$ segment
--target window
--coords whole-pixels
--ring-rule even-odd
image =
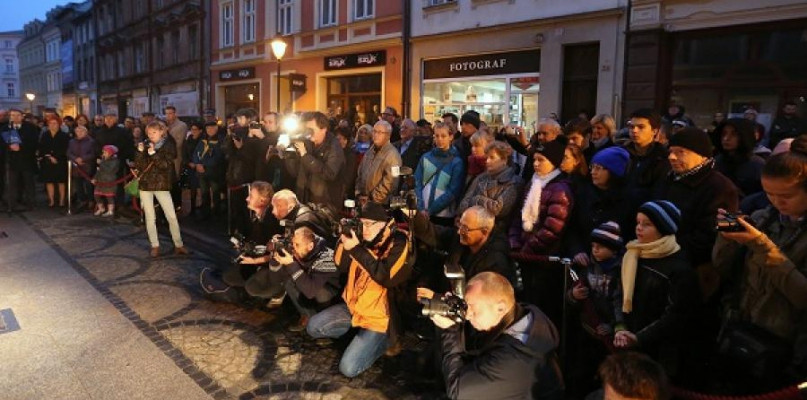
[[[144,70],[145,64],[144,66],[145,58],[145,43],[137,44],[135,48],[134,66],[135,70],[133,71],[137,74],[142,73]]]
[[[6,59],[5,61],[6,69],[5,67],[6,72],[11,73],[15,72],[14,71],[14,63],[13,59]]]
[[[127,75],[125,59],[124,54],[124,50],[120,50],[117,54],[117,68],[119,77],[122,77]]]
[[[51,40],[47,42],[46,49],[46,62],[54,61],[59,59],[59,39],[54,39],[56,40]]]
[[[354,19],[362,19],[371,18],[374,13],[374,0],[355,0],[354,7]]]
[[[319,21],[319,26],[322,27],[336,25],[336,15],[337,7],[336,0],[319,0],[319,14],[320,18]]]
[[[255,36],[256,4],[256,0],[243,0],[243,10],[242,31],[243,33],[242,40],[244,43],[253,42],[255,41]]]
[[[292,33],[292,20],[293,0],[278,0],[278,33],[281,35],[288,35]]]
[[[7,93],[8,97],[14,97],[16,96],[16,92],[14,83],[8,83],[7,86]]]
[[[199,56],[198,30],[197,25],[191,25],[188,29],[188,56],[189,60],[196,60]]]
[[[5,40],[4,43],[4,47],[8,49],[12,48],[12,41],[8,40]]]
[[[221,36],[221,47],[225,47],[232,46],[234,41],[234,26],[233,3],[230,2],[222,4],[221,9],[221,16],[222,20],[220,38]]]
[[[454,3],[457,1],[455,0],[427,0],[426,6],[436,6],[445,4]]]
[[[88,73],[87,75],[90,81],[93,82],[95,81],[94,72],[94,57],[91,56],[89,60],[88,67]]]
[[[157,45],[156,68],[163,68],[165,65],[165,59],[164,61],[165,53],[165,43],[164,38],[161,36],[157,38]]]
[[[182,48],[180,40],[180,31],[174,31],[171,35],[171,45],[174,51],[171,52],[171,64],[174,65],[179,64],[180,60],[180,49]]]

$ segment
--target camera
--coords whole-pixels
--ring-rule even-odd
[[[277,236],[272,239],[272,245],[275,253],[279,253],[282,251],[291,254],[293,249],[292,244],[292,240],[294,229],[293,221],[286,219],[280,220],[280,225],[284,228],[284,232],[282,236],[278,237]]]
[[[238,263],[245,257],[260,257],[266,254],[267,247],[264,245],[257,245],[250,241],[245,240],[242,234],[237,232],[230,238],[230,242],[235,246],[238,251],[238,255],[233,260],[234,263]]]
[[[392,166],[392,176],[400,178],[401,182],[401,190],[398,195],[394,195],[390,196],[389,207],[391,209],[397,210],[405,208],[415,211],[417,210],[417,197],[414,191],[414,180],[413,171],[411,168],[404,166]]]
[[[439,298],[436,297],[431,299],[422,298],[419,302],[423,305],[422,312],[421,310],[423,316],[430,317],[434,315],[438,315],[446,317],[457,323],[462,323],[465,319],[467,309],[467,305],[463,299],[454,294],[449,293]]]
[[[354,231],[358,239],[362,239],[362,224],[359,218],[359,209],[355,201],[356,200],[348,199],[344,201],[344,213],[345,217],[340,219],[337,231],[334,233],[336,237],[340,235],[350,236],[350,230]]]
[[[717,218],[716,229],[717,231],[726,232],[742,232],[746,230],[744,226],[740,224],[738,220],[744,216],[730,213],[725,213],[722,218]]]
[[[262,129],[262,126],[260,122],[256,121],[251,121],[249,124],[249,128],[250,130],[254,129],[258,129],[258,130]]]

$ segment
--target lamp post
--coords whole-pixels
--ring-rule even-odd
[[[283,57],[285,53],[287,45],[281,38],[275,38],[271,43],[272,50],[277,62],[276,92],[276,112],[280,115],[280,78],[281,68],[280,64]]]
[[[35,100],[36,96],[34,93],[26,93],[25,95],[26,97],[29,101],[29,110],[32,115],[34,113],[33,108],[33,101]]]

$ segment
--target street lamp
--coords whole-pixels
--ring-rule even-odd
[[[33,102],[36,97],[37,96],[33,93],[26,93],[25,95],[26,97],[29,101],[29,105],[30,111],[32,114],[34,113],[33,108]]]
[[[287,45],[281,38],[275,38],[271,43],[272,50],[275,57],[277,61],[277,68],[276,91],[277,100],[276,107],[276,112],[280,115],[280,78],[281,68],[280,64],[283,57],[285,53]]]

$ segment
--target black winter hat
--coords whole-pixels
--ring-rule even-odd
[[[563,160],[568,142],[568,139],[564,136],[558,136],[554,141],[543,143],[540,148],[536,149],[536,153],[542,154],[548,161],[552,163],[555,168],[559,168]]]
[[[384,207],[380,203],[369,201],[362,207],[360,216],[361,218],[376,221],[386,222],[390,219]]]
[[[713,157],[713,146],[708,134],[697,128],[688,127],[683,129],[672,136],[669,141],[669,147],[676,146],[685,148],[694,152],[704,157],[710,158]]]

